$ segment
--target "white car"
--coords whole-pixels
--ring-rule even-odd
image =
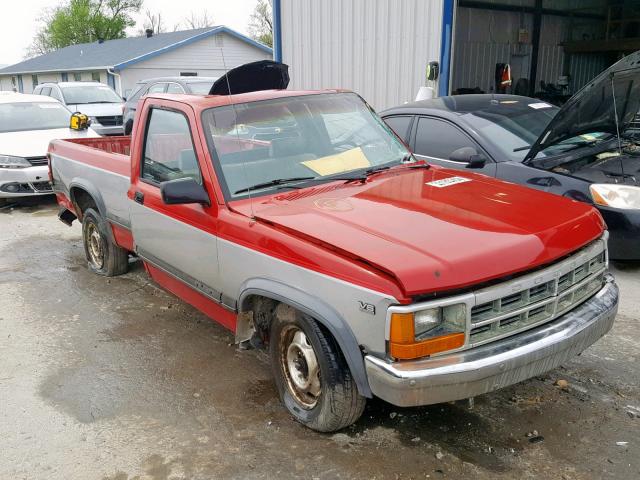
[[[123,135],[124,131],[123,122],[123,100],[110,86],[97,82],[59,82],[55,83],[41,83],[34,90],[34,94],[52,97],[64,104],[73,112],[78,111],[90,117],[92,129],[101,135]]]
[[[71,112],[55,99],[49,97],[8,92],[0,92],[0,206],[13,198],[49,194],[53,193],[48,178],[48,163],[46,155],[49,143],[53,139],[100,137],[93,129],[78,131],[69,129]]]

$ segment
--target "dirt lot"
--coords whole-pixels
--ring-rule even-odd
[[[295,423],[280,406],[265,357],[253,351],[240,352],[232,344],[233,336],[189,306],[152,284],[138,264],[126,276],[110,279],[94,276],[86,270],[78,225],[70,229],[57,221],[53,202],[0,210],[0,479],[211,479],[215,478],[396,479],[452,478],[495,479],[640,479],[640,349],[640,263],[614,266],[623,295],[614,331],[569,364],[546,375],[476,399],[473,409],[465,402],[402,410],[380,401],[371,401],[361,421],[346,431],[331,435],[316,434]],[[565,388],[553,384],[566,379]]]

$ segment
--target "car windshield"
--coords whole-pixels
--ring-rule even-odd
[[[501,154],[499,160],[522,161],[533,143],[537,140],[549,123],[559,110],[556,106],[530,99],[530,101],[511,100],[492,103],[488,108],[463,114],[462,118],[488,142],[492,144]]]
[[[203,112],[203,123],[216,168],[223,179],[227,197],[232,199],[268,193],[277,188],[303,185],[307,182],[327,181],[349,172],[354,174],[384,165],[398,164],[411,155],[406,148],[388,128],[357,95],[349,93],[298,96],[213,108]]]
[[[66,105],[67,104],[82,104],[105,103],[121,103],[122,99],[109,87],[105,85],[95,84],[97,85],[89,85],[67,86],[63,87],[62,90]]]
[[[65,128],[69,127],[70,113],[63,105],[56,102],[41,102],[35,103],[18,102],[10,103],[0,104],[0,132],[13,132]]]
[[[190,92],[194,94],[204,95],[208,94],[213,84],[213,81],[209,81],[207,82],[189,82],[188,85]]]

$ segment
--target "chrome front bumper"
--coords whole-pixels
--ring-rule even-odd
[[[364,358],[371,391],[377,396],[397,406],[415,406],[432,404],[468,398],[511,385],[551,370],[583,351],[609,331],[612,326],[618,307],[619,290],[612,277],[608,274],[606,283],[600,291],[579,306],[555,320],[534,329],[500,340],[477,347],[447,355],[413,361],[391,362],[369,355]]]

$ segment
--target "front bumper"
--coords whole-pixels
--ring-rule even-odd
[[[499,389],[541,374],[558,366],[580,353],[608,332],[612,326],[618,307],[619,290],[612,277],[608,276],[606,283],[598,293],[571,311],[549,323],[517,335],[464,351],[436,357],[412,361],[391,362],[369,355],[364,358],[371,391],[377,396],[397,406],[418,406],[464,399]]]
[[[0,168],[0,198],[11,198],[38,195],[49,194],[53,193],[48,179],[48,166],[43,165],[24,168],[9,169],[5,168]]]
[[[96,123],[92,123],[90,128],[100,135],[105,136],[114,136],[112,135],[120,136],[124,135],[124,125],[106,126]]]

